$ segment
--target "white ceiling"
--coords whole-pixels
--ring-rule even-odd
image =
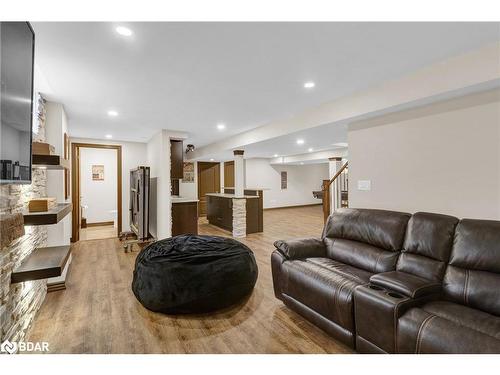
[[[288,117],[317,105],[403,75],[426,65],[500,39],[500,24],[496,23],[119,23],[133,29],[134,35],[129,38],[118,35],[114,30],[118,23],[32,23],[36,33],[36,62],[50,86],[49,99],[63,103],[68,115],[70,136],[103,139],[105,134],[112,134],[115,140],[145,142],[160,128],[190,132],[189,142],[198,147],[284,117]],[[246,147],[247,154],[266,156],[288,154],[300,134],[294,134]],[[310,147],[320,150],[332,143],[346,141],[345,128],[332,130],[322,126],[322,132],[309,131],[302,151]],[[317,85],[312,91],[302,88],[305,81],[314,81]],[[119,116],[111,119],[106,114],[109,109],[118,110]],[[228,128],[219,132],[215,126],[222,121]]]

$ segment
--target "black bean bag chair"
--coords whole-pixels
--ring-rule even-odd
[[[253,253],[247,246],[231,238],[211,236],[182,235],[155,242],[144,248],[137,256],[133,278],[132,289],[136,297],[143,306],[152,311],[170,314],[203,313],[231,306],[249,294],[253,289],[257,279],[258,269]]]

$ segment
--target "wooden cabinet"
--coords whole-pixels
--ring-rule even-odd
[[[232,199],[225,198],[214,196],[207,196],[207,218],[210,224],[212,224],[227,230],[232,231]]]
[[[207,195],[207,219],[210,224],[217,226],[228,231],[232,231],[233,223],[233,215],[232,198],[212,195]],[[246,198],[246,212],[247,234],[261,232],[263,231],[262,214],[262,209],[259,198]]]
[[[184,234],[198,234],[198,204],[195,200],[195,202],[180,202],[172,204],[172,236]]]
[[[183,179],[183,142],[178,140],[170,140],[171,152],[171,179]]]

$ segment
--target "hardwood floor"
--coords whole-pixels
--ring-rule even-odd
[[[295,313],[286,308],[273,294],[270,258],[274,240],[306,236],[320,236],[322,228],[322,215],[321,206],[305,207],[264,211],[264,233],[250,235],[242,241],[254,251],[259,268],[259,277],[252,295],[239,305],[223,311],[202,315],[168,316],[148,311],[137,302],[130,288],[136,252],[126,254],[117,239],[82,241],[74,245],[72,268],[68,277],[67,290],[49,293],[36,319],[28,337],[29,341],[48,341],[51,353],[351,353],[350,349],[339,343]],[[200,234],[227,236],[231,234],[200,220]]]
[[[86,240],[105,239],[117,237],[117,229],[112,225],[108,225],[106,226],[94,226],[80,229],[80,240]]]

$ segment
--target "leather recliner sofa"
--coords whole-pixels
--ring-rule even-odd
[[[271,260],[275,296],[282,300],[288,307],[302,315],[340,341],[352,347],[355,345],[355,328],[353,310],[353,294],[356,287],[367,284],[371,276],[375,274],[394,270],[403,241],[410,214],[378,210],[358,210],[346,209],[329,217],[320,239],[304,239],[274,242],[277,250],[272,253]]]
[[[401,353],[500,353],[500,222],[495,221],[463,219],[458,225],[455,234],[453,247],[443,282],[442,294],[438,300],[431,301],[409,310],[398,319],[397,349]]]
[[[500,222],[479,220],[459,220],[451,216],[427,213],[407,214],[382,210],[342,209],[330,216],[320,239],[304,239],[275,242],[276,249],[272,255],[272,269],[275,295],[293,310],[304,316],[342,342],[365,353],[500,353]]]

